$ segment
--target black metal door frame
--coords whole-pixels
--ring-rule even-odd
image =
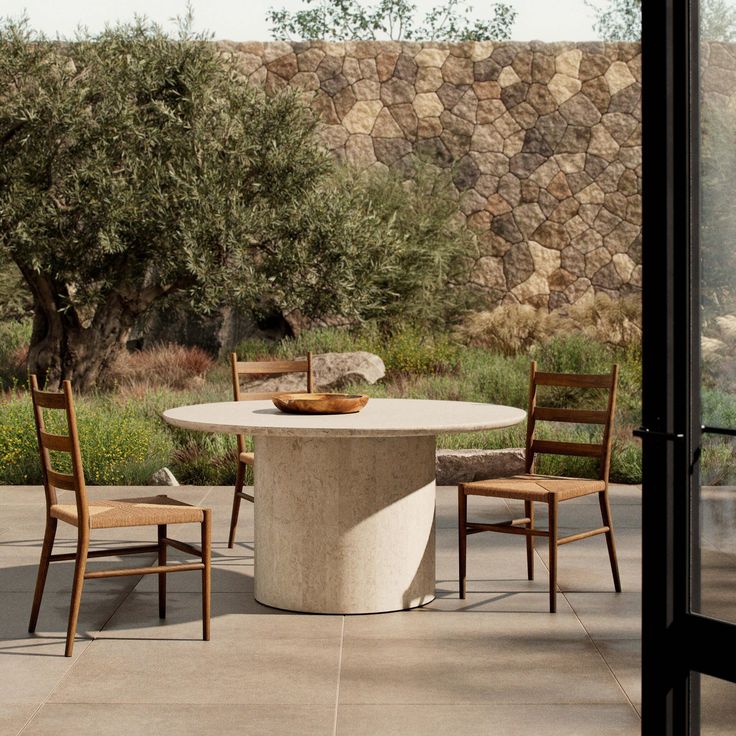
[[[736,682],[736,626],[692,613],[692,574],[698,572],[697,560],[691,554],[693,532],[697,530],[698,467],[701,440],[700,409],[698,186],[698,0],[643,0],[643,316],[643,474],[642,733],[646,736],[675,736],[698,733],[697,682],[698,673]]]

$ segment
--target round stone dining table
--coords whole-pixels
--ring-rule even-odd
[[[507,427],[523,421],[527,412],[514,407],[468,402],[372,398],[359,413],[336,415],[302,415],[281,413],[270,401],[259,400],[191,405],[164,411],[166,422],[185,429],[253,435],[255,447],[255,599],[268,606],[294,611],[333,614],[377,613],[407,609],[427,604],[435,598],[435,473],[436,435]]]

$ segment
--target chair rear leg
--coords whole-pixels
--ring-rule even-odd
[[[158,573],[158,580],[159,616],[161,620],[166,618],[166,573]],[[165,566],[167,562],[167,546],[163,541],[167,535],[167,525],[158,525],[158,566]]]
[[[527,563],[528,579],[530,581],[534,580],[534,537],[531,535],[526,535],[526,542]],[[530,530],[534,528],[534,505],[532,501],[524,501],[525,515],[530,520],[527,526]]]
[[[201,529],[201,540],[202,560],[204,564],[204,568],[202,572],[202,608],[203,640],[210,641],[210,616],[211,586],[211,509],[205,509]]]
[[[52,551],[57,528],[57,519],[49,517],[47,519],[42,549],[34,595],[31,614],[28,627],[29,634],[35,632],[36,627],[50,562],[50,558]]]
[[[241,499],[238,494],[243,492],[245,473],[245,463],[239,461],[238,466],[231,516],[230,531],[229,533],[228,548],[233,548],[235,539],[235,535],[238,519]]]
[[[557,564],[558,540],[558,502],[555,496],[548,502],[549,510],[549,581],[550,611],[552,613],[556,612]]]
[[[71,657],[72,656],[84,581],[89,543],[89,529],[80,525],[78,529],[78,542],[75,563],[74,575],[65,651],[65,657]]]
[[[462,600],[466,597],[466,563],[467,541],[467,498],[462,484],[458,486],[458,522],[459,544],[459,596]]]
[[[607,544],[610,563],[616,592],[621,592],[622,588],[620,578],[615,541],[612,522],[612,517],[607,490],[598,494],[601,511],[603,525],[608,527],[609,531],[605,535]]]

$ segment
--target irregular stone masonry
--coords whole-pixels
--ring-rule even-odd
[[[223,51],[235,53],[237,66],[251,81],[273,91],[288,85],[301,90],[322,119],[320,134],[326,147],[340,160],[362,169],[390,167],[410,179],[418,157],[450,170],[468,223],[479,231],[482,253],[473,270],[471,286],[486,293],[491,303],[516,302],[556,308],[601,291],[614,296],[641,290],[641,56],[639,43],[466,43],[456,44],[385,42],[222,43]]]

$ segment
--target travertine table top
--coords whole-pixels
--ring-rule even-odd
[[[299,415],[282,413],[268,400],[211,403],[179,407],[165,411],[163,417],[170,424],[183,428],[204,431],[258,435],[301,436],[406,436],[464,432],[507,427],[522,422],[527,415],[524,410],[508,406],[469,402],[371,398],[363,410],[357,414],[334,415]]]

